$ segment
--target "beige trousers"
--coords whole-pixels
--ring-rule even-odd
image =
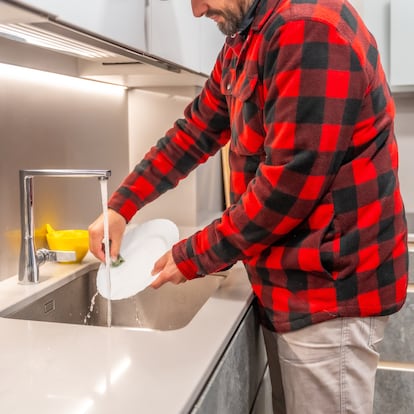
[[[365,318],[339,318],[313,325],[294,332],[279,334],[263,329],[272,385],[273,409],[274,414],[371,414],[373,410],[373,401],[376,370],[379,358],[376,346],[383,338],[384,332],[388,317],[369,317]]]

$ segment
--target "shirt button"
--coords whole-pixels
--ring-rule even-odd
[[[231,84],[230,83],[226,85],[228,86],[226,87],[228,92],[229,91],[231,90]]]

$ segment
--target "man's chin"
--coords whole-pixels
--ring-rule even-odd
[[[228,36],[232,35],[238,31],[236,30],[230,30],[225,24],[221,22],[217,22],[217,26],[220,31],[226,36]]]
[[[227,18],[223,15],[219,14],[215,14],[211,13],[212,14],[208,14],[205,16],[216,22],[218,28],[224,35],[228,36],[233,34],[237,32],[238,30],[239,24],[240,22],[235,19]]]

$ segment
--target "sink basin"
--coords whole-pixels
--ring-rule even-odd
[[[180,285],[166,284],[157,290],[148,288],[132,297],[125,299],[111,301],[112,317],[112,327],[142,328],[157,330],[173,330],[181,328],[189,323],[207,300],[218,288],[224,277],[211,275],[206,277],[190,281]],[[107,300],[97,293],[96,282],[96,269],[72,280],[53,291],[29,303],[25,302],[20,308],[17,304],[11,313],[3,313],[3,317],[18,319],[99,326],[107,326],[107,313],[108,305]]]

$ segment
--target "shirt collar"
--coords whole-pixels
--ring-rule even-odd
[[[242,23],[241,23],[239,31],[238,31],[242,36],[247,34],[247,32],[249,29],[254,20],[255,16],[256,8],[260,0],[254,0],[243,19]]]
[[[260,30],[269,18],[278,8],[279,4],[287,0],[254,0],[241,24],[241,30],[234,34],[226,37],[226,44],[230,47],[235,50],[236,46],[243,42],[245,40],[250,29],[256,31],[260,31]]]

